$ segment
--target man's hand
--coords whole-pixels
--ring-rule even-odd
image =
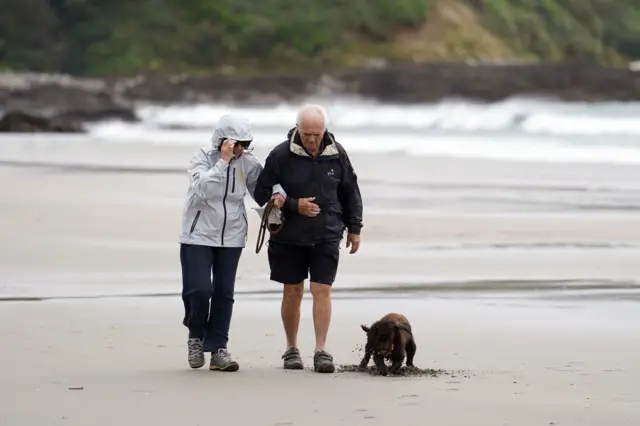
[[[223,142],[221,149],[221,158],[227,162],[231,160],[234,155],[234,147],[237,142],[237,141],[230,139],[228,139]]]
[[[274,205],[275,207],[280,209],[284,206],[285,200],[285,199],[282,194],[278,193],[274,194],[273,194],[272,198],[274,201]]]
[[[346,246],[347,248],[351,247],[350,254],[353,254],[357,252],[359,248],[360,244],[360,235],[353,234],[348,232],[347,237]]]
[[[320,213],[320,209],[318,205],[314,203],[315,197],[308,198],[300,198],[298,201],[298,212],[302,215],[310,217],[315,217]]]

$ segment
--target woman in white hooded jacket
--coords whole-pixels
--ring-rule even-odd
[[[180,237],[180,255],[183,282],[182,297],[185,309],[183,323],[189,329],[188,348],[188,360],[191,368],[201,368],[205,363],[204,352],[211,352],[210,370],[237,371],[240,367],[227,350],[228,336],[233,309],[235,281],[238,263],[247,238],[248,224],[244,200],[247,190],[253,199],[256,181],[263,167],[252,153],[246,151],[253,139],[249,122],[244,116],[226,115],[219,119],[213,135],[211,147],[199,149],[189,162],[188,173],[190,182],[183,210]],[[282,189],[276,184],[273,192],[284,196]]]

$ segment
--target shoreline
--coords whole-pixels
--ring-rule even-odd
[[[62,135],[54,133],[42,133],[26,134],[0,134],[0,166],[5,167],[56,168],[73,171],[117,172],[171,174],[184,173],[185,163],[196,150],[209,145],[208,139],[195,139],[188,143],[163,143],[151,141],[116,139],[89,134]],[[502,158],[455,155],[416,153],[398,150],[375,152],[350,149],[350,157],[357,156],[357,166],[370,168],[381,167],[386,159],[406,162],[407,166],[419,172],[418,179],[455,185],[464,177],[459,169],[473,164],[481,171],[494,178],[490,181],[494,184],[497,177],[507,178],[507,182],[514,180],[514,168],[521,168],[538,181],[554,184],[562,184],[569,189],[591,189],[584,184],[592,174],[593,167],[601,168],[603,173],[602,180],[595,189],[606,190],[609,183],[619,184],[623,177],[637,170],[637,163],[588,160],[553,160]],[[270,142],[264,142],[254,147],[252,152],[262,162],[271,149],[279,143],[282,137]],[[392,174],[383,178],[392,183],[398,178]],[[568,166],[576,176],[570,176],[562,170]],[[468,185],[476,185],[484,182],[464,182]],[[639,185],[631,184],[631,188],[640,189]],[[154,155],[149,155],[150,149]]]

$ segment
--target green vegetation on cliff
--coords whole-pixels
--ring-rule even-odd
[[[516,51],[529,54],[535,58],[558,60],[570,57],[575,57],[586,60],[593,60],[606,64],[618,64],[625,58],[629,59],[640,58],[640,0],[487,0],[482,9],[485,25],[498,35],[509,41]]]
[[[526,58],[542,60],[577,58],[609,65],[619,65],[640,56],[640,2],[632,0],[47,0],[3,0],[3,12],[0,16],[0,68],[69,73],[76,75],[123,75],[145,70],[169,72],[196,72],[235,67],[247,72],[262,72],[287,68],[298,69],[324,65],[357,65],[373,57],[394,60],[469,59],[507,59]]]

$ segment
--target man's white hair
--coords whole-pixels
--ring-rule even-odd
[[[296,125],[299,126],[301,125],[303,119],[309,116],[318,115],[322,117],[323,121],[324,129],[326,129],[328,124],[328,115],[324,107],[318,104],[304,104],[298,111],[296,121]]]

